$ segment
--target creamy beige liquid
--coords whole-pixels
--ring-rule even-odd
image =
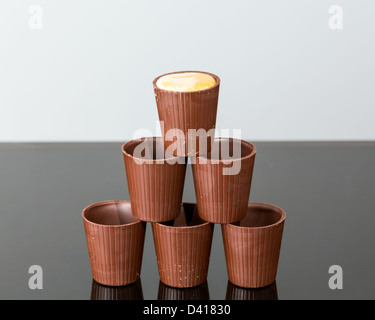
[[[183,73],[177,73],[166,75],[161,77],[157,80],[156,85],[158,88],[170,91],[187,92],[203,90],[207,89],[215,85],[216,83],[215,79],[211,76],[204,73],[187,72]]]

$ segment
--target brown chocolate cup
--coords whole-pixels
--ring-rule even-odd
[[[198,140],[189,134],[189,129],[197,130],[202,129],[209,134],[206,138],[206,144],[207,148],[202,153],[210,152],[211,141],[214,137],[214,131],[216,124],[217,109],[220,83],[220,78],[213,74],[207,72],[195,71],[182,71],[164,74],[154,79],[153,85],[158,112],[159,120],[162,124],[162,132],[165,148],[169,148],[173,144],[174,151],[169,153],[185,157],[194,155],[200,151],[200,144]],[[217,83],[213,86],[204,90],[189,92],[179,92],[160,89],[156,84],[157,80],[164,75],[176,73],[185,73],[188,72],[195,72],[208,74],[214,78]],[[172,136],[175,136],[173,140],[167,136],[168,131]],[[177,132],[173,131],[177,128]]]
[[[252,288],[258,288],[267,286],[274,282],[276,278],[284,224],[286,216],[285,211],[278,207],[270,204],[262,203],[249,203],[246,217],[240,221],[232,224],[226,224],[222,225],[222,230],[227,269],[229,281],[239,287]]]
[[[162,138],[153,137],[132,140],[124,144],[122,148],[131,205],[133,215],[140,220],[151,222],[159,222],[172,220],[179,214],[182,200],[186,168],[185,158],[169,156],[164,153],[163,142]],[[144,154],[141,159],[138,154],[143,147],[146,150]]]
[[[93,279],[98,283],[109,286],[121,286],[133,283],[138,280],[140,276],[145,235],[146,223],[138,220],[132,216],[130,201],[117,201],[113,200],[96,203],[89,206],[83,210],[82,214],[91,268]]]
[[[256,146],[246,141],[230,138],[216,138],[211,152],[204,156],[200,156],[193,158],[192,166],[198,211],[201,218],[207,221],[214,223],[223,224],[238,221],[244,218],[246,214],[250,193],[254,165],[256,152]],[[227,153],[232,159],[229,164]]]
[[[124,286],[105,286],[98,283],[93,279],[92,284],[90,300],[144,300],[141,282],[140,278],[137,281],[131,284]]]
[[[226,294],[226,300],[278,300],[278,293],[277,289],[276,282],[274,282],[270,285],[265,287],[259,288],[244,288],[233,285],[229,280],[228,282]]]
[[[175,288],[164,285],[160,280],[159,284],[158,295],[158,300],[210,300],[209,291],[207,281],[200,285],[195,287],[189,288]]]
[[[199,218],[196,205],[191,203],[183,203],[181,207],[181,211],[178,217],[174,220],[162,223],[153,223],[152,227],[160,280],[165,285],[178,288],[186,288],[198,286],[207,280],[207,275],[208,271],[211,248],[214,225]]]

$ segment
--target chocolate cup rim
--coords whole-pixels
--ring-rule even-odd
[[[170,157],[165,157],[162,159],[145,159],[136,157],[132,155],[125,151],[126,146],[131,143],[133,143],[137,141],[142,141],[142,139],[153,140],[160,140],[164,142],[163,138],[154,136],[152,137],[143,137],[135,139],[130,140],[126,142],[123,144],[121,149],[123,154],[127,157],[140,160],[147,164],[164,164],[162,163],[167,162],[170,160],[174,159],[176,160],[183,157],[184,156],[176,156],[170,155]]]
[[[281,208],[275,205],[269,203],[259,202],[249,202],[248,204],[248,208],[251,206],[261,206],[265,208],[272,209],[280,213],[281,213],[281,215],[280,219],[276,222],[275,223],[264,226],[252,227],[235,225],[234,223],[241,221],[242,219],[238,221],[226,224],[224,225],[234,229],[243,230],[256,230],[267,229],[272,228],[281,224],[285,221],[286,217],[286,212]]]
[[[153,225],[155,224],[163,228],[173,230],[191,230],[195,228],[202,228],[202,227],[211,225],[212,223],[203,219],[200,220],[204,221],[200,224],[191,226],[169,226],[164,224],[165,222],[169,222],[168,221],[152,222],[152,226]],[[197,206],[197,204],[192,202],[183,202],[182,201],[181,206],[183,206],[183,204],[192,204],[196,206]]]
[[[248,141],[242,139],[232,138],[220,137],[216,137],[218,138],[214,138],[214,141],[225,140],[230,140],[237,141],[241,143],[244,143],[248,145],[252,148],[252,152],[249,154],[243,157],[237,158],[236,159],[224,160],[210,159],[206,157],[207,155],[208,154],[200,155],[196,155],[196,158],[205,158],[207,162],[211,163],[212,162],[224,163],[228,161],[232,162],[230,163],[237,161],[241,161],[252,157],[255,156],[257,149],[256,151],[256,146],[252,143]],[[200,163],[195,163],[198,164]]]
[[[205,92],[212,90],[213,90],[220,85],[220,77],[215,74],[209,72],[203,71],[184,70],[186,71],[180,71],[170,72],[160,75],[153,80],[153,88],[159,90],[163,92],[173,93],[182,94],[193,94]],[[215,79],[216,83],[211,87],[202,90],[192,91],[183,91],[167,90],[160,88],[156,85],[157,80],[162,77],[168,75],[174,74],[178,74],[179,73],[201,73],[206,74],[211,76]]]
[[[106,228],[116,229],[117,228],[124,228],[132,226],[137,224],[141,224],[143,221],[140,220],[133,216],[137,221],[132,222],[123,224],[108,225],[104,224],[97,223],[87,219],[85,215],[87,211],[95,207],[105,205],[110,205],[119,203],[123,203],[128,204],[131,206],[131,202],[126,200],[104,200],[106,201],[101,201],[93,203],[85,207],[82,211],[82,217],[85,222],[94,225]]]

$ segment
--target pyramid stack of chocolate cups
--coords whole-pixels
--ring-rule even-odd
[[[285,211],[273,204],[249,202],[256,150],[255,145],[247,141],[231,138],[215,137],[215,130],[220,80],[215,74],[198,71],[184,71],[175,73],[201,73],[209,75],[215,80],[215,84],[206,89],[194,91],[177,91],[162,89],[157,85],[158,77],[153,81],[153,85],[162,133],[162,137],[146,137],[125,142],[122,148],[130,201],[106,201],[93,204],[85,208],[82,212],[93,279],[98,283],[109,286],[121,286],[133,283],[140,278],[146,224],[151,223],[160,280],[162,284],[175,288],[193,288],[206,283],[215,223],[221,225],[229,281],[234,285],[245,288],[260,288],[272,284],[276,279],[285,215]],[[186,170],[189,157],[191,161],[197,203],[187,203],[182,201]]]

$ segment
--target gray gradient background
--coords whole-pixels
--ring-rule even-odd
[[[202,1],[146,0],[129,1],[117,0],[16,0],[2,0],[0,4],[0,141],[121,141],[131,138],[136,130],[143,128],[156,132],[157,113],[151,82],[157,76],[166,72],[190,69],[210,71],[219,75],[222,81],[217,122],[217,129],[241,129],[243,138],[254,140],[375,140],[375,92],[374,88],[375,72],[375,2],[371,0],[257,0],[229,1],[207,0]],[[343,30],[331,30],[328,26],[330,15],[328,11],[331,5],[341,5],[343,10]],[[29,7],[39,4],[43,10],[43,30],[29,29]]]

